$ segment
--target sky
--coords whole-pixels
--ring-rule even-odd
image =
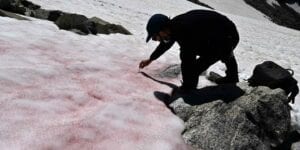
[[[108,35],[94,35],[82,36],[64,30],[60,30],[52,22],[30,18],[31,21],[21,21],[0,16],[0,87],[2,91],[0,95],[0,122],[0,149],[59,149],[144,150],[160,149],[165,150],[181,150],[190,149],[184,142],[180,134],[184,128],[183,122],[166,107],[153,93],[157,92],[170,93],[172,88],[154,81],[142,75],[139,71],[144,72],[155,79],[180,86],[181,77],[169,79],[159,76],[160,71],[171,65],[180,63],[178,55],[178,45],[173,46],[168,52],[143,70],[138,70],[138,65],[141,60],[147,59],[158,43],[154,42],[145,43],[146,33],[145,28],[147,21],[152,14],[162,13],[172,17],[193,9],[207,9],[184,0],[160,0],[159,4],[149,0],[84,0],[31,0],[35,3],[40,5],[45,9],[57,9],[66,12],[81,14],[91,17],[96,16],[114,24],[120,24],[129,30],[133,35],[112,34]],[[227,16],[235,22],[240,34],[241,40],[235,51],[239,67],[240,80],[242,81],[250,77],[254,66],[266,60],[272,60],[287,68],[292,68],[295,72],[295,78],[300,81],[300,32],[276,25],[267,20],[263,15],[241,1],[234,0],[223,2],[215,0],[211,0],[208,4]],[[300,125],[300,99],[297,95],[292,114],[294,125]],[[207,70],[224,74],[225,66],[218,62]],[[200,75],[198,87],[204,87],[213,84]]]

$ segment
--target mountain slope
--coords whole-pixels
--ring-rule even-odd
[[[198,0],[201,2],[210,6],[216,10],[226,13],[232,14],[245,17],[251,18],[264,21],[268,21],[268,19],[260,12],[254,9],[254,8],[247,4],[242,0],[226,0],[228,1],[220,0]]]
[[[120,0],[74,0],[70,1],[58,0],[32,0],[46,9],[57,9],[69,12],[83,14],[89,17],[96,16],[113,23],[122,25],[132,32],[133,36],[126,36],[121,34],[89,36],[81,36],[64,30],[60,30],[51,22],[29,18],[33,21],[19,21],[12,19],[0,17],[0,86],[2,90],[0,102],[1,107],[0,144],[1,149],[141,149],[145,150],[160,149],[164,150],[189,149],[184,143],[180,134],[183,128],[183,122],[171,113],[165,105],[154,96],[155,92],[162,92],[169,93],[171,88],[147,78],[138,72],[138,63],[143,59],[148,57],[158,43],[152,42],[145,44],[145,25],[150,16],[155,13],[164,13],[171,17],[189,10],[201,7],[189,2],[180,0],[161,0],[159,4],[149,0],[132,0],[128,1]],[[300,57],[298,52],[300,45],[300,32],[278,26],[268,21],[251,17],[226,12],[226,15],[236,23],[242,39],[236,50],[241,80],[249,77],[254,66],[264,60],[273,60],[284,66],[294,68],[296,78],[300,81]],[[178,46],[174,46],[171,50],[143,71],[156,79],[180,86],[180,77],[174,79],[162,78],[158,75],[159,71],[172,64],[180,63],[178,56]],[[209,69],[222,73],[225,69],[224,65],[218,63]],[[199,88],[212,84],[200,76]],[[298,109],[300,100],[298,95],[294,108]],[[299,114],[294,113],[295,120]]]

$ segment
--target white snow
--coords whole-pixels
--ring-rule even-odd
[[[64,30],[60,30],[51,22],[31,18],[32,21],[20,21],[0,16],[0,85],[1,91],[0,98],[0,149],[74,149],[131,150],[151,150],[155,149],[168,150],[180,150],[189,149],[182,139],[180,134],[183,129],[183,122],[177,117],[160,101],[154,95],[155,91],[167,93],[171,91],[170,87],[158,83],[138,73],[138,63],[149,56],[158,43],[152,42],[145,44],[146,35],[145,26],[150,16],[155,13],[163,13],[171,17],[195,8],[203,8],[183,0],[161,0],[157,3],[150,0],[132,0],[128,1],[120,0],[73,0],[69,1],[61,0],[31,0],[46,9],[56,9],[85,15],[89,17],[96,16],[110,22],[122,25],[134,34],[130,36],[118,34],[81,36]],[[295,78],[300,81],[300,32],[273,24],[266,19],[259,13],[244,4],[238,7],[236,0],[228,1],[226,5],[215,0],[208,4],[222,11],[235,22],[242,38],[235,52],[238,60],[241,80],[246,79],[250,76],[255,65],[266,60],[272,60],[284,66],[295,70]],[[171,64],[180,63],[178,56],[178,45],[142,71],[157,79],[180,86],[180,78],[176,79],[159,78],[157,71]],[[293,114],[293,122],[300,124],[299,116],[300,98],[297,96]],[[218,63],[209,69],[222,73],[225,68],[223,64]],[[200,77],[199,88],[210,84],[204,77]],[[235,8],[240,11],[228,11]]]

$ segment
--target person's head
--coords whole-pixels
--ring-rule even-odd
[[[170,20],[169,17],[166,16],[162,14],[154,14],[149,20],[147,24],[146,31],[147,29],[148,35],[146,41],[147,43],[152,37],[152,40],[157,41],[168,41],[170,39],[168,25]]]

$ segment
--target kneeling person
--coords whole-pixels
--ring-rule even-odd
[[[186,90],[193,89],[197,87],[199,75],[215,63],[220,60],[226,65],[226,76],[217,80],[216,83],[220,84],[227,83],[235,83],[239,81],[238,76],[237,62],[234,56],[233,52],[239,41],[239,37],[238,32],[233,22],[226,17],[216,12],[207,10],[193,10],[177,16],[171,19],[162,14],[154,14],[149,20],[146,28],[148,33],[147,42],[151,39],[155,41],[159,41],[160,43],[151,55],[149,59],[143,60],[140,62],[139,67],[143,68],[149,65],[150,63],[158,58],[169,49],[170,49],[175,42],[178,42],[180,49],[180,54],[181,64],[183,83],[181,88]]]

